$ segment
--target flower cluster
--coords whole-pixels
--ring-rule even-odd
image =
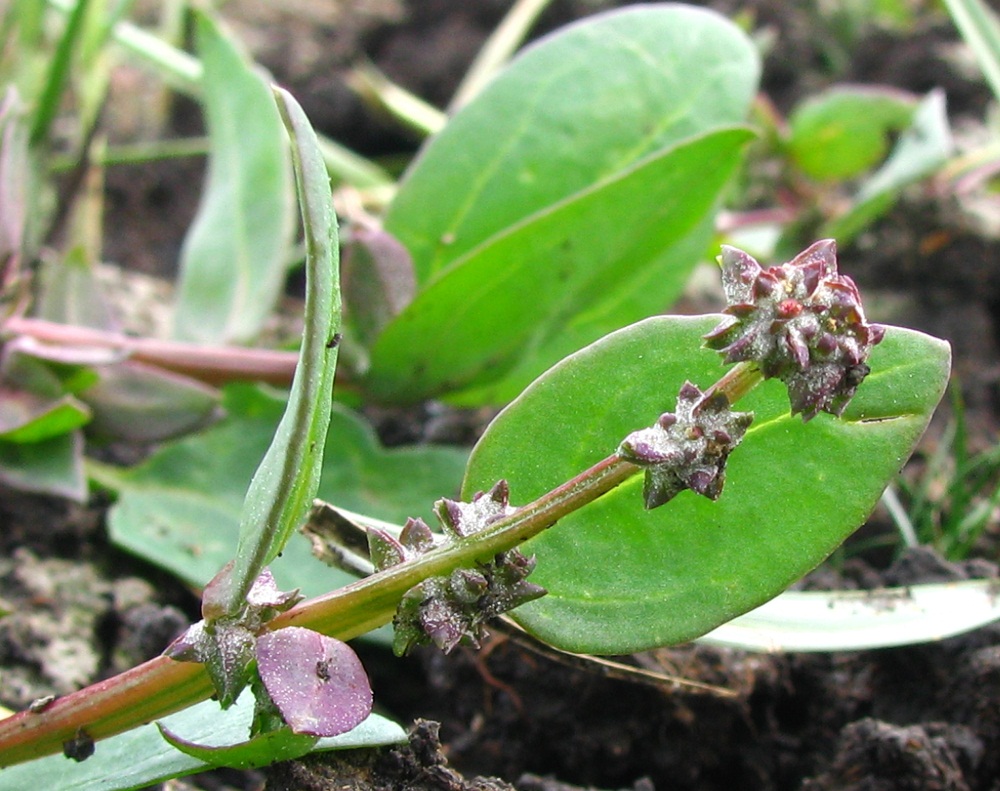
[[[644,495],[646,509],[652,509],[665,503],[687,488],[714,501],[720,496],[724,483],[726,462],[730,452],[740,443],[753,418],[751,413],[732,412],[727,396],[720,393],[706,395],[694,384],[686,382],[679,391],[675,413],[663,413],[652,427],[634,432],[623,440],[617,452],[624,458],[645,468]]]
[[[719,259],[728,306],[724,312],[730,317],[705,337],[707,346],[723,353],[726,362],[755,361],[765,378],[777,377],[787,384],[792,413],[801,413],[805,421],[824,411],[840,416],[870,370],[866,362],[871,350],[884,337],[884,327],[867,322],[854,281],[837,273],[836,246],[833,240],[818,241],[784,265],[763,269],[751,255],[726,245]]]
[[[431,577],[410,589],[402,598],[393,622],[395,627],[394,650],[400,656],[416,645],[432,642],[447,653],[460,644],[478,646],[486,634],[485,625],[490,619],[545,594],[545,589],[525,580],[535,566],[535,559],[526,557],[517,550],[507,550],[473,569],[457,569],[446,577]],[[509,505],[509,491],[506,481],[499,481],[489,492],[476,494],[470,503],[443,499],[436,503],[435,511],[447,535],[454,539],[467,537],[481,531],[515,510]],[[409,519],[397,538],[382,530],[370,529],[369,540],[372,560],[377,571],[420,556],[437,545],[429,527],[421,519]]]

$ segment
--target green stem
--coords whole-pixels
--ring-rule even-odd
[[[756,363],[750,362],[743,362],[737,364],[705,392],[706,398],[716,393],[724,394],[731,406],[751,391],[763,381],[763,377]]]
[[[352,70],[348,77],[347,83],[362,99],[376,105],[402,124],[424,137],[430,136],[440,131],[447,122],[447,116],[441,111],[421,98],[395,83],[373,65],[369,63],[363,63]]]
[[[274,619],[268,626],[273,629],[294,625],[307,627],[345,640],[365,633],[390,621],[403,594],[424,579],[445,575],[456,569],[491,560],[496,554],[511,549],[552,526],[560,519],[603,495],[639,472],[641,468],[613,454],[567,482],[474,535],[448,543],[413,561],[397,565],[294,608]]]

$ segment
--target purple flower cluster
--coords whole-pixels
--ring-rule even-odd
[[[714,501],[720,496],[724,483],[726,462],[730,452],[740,443],[753,418],[751,413],[732,412],[727,396],[720,393],[708,396],[692,383],[686,382],[679,391],[675,413],[663,413],[652,427],[634,432],[623,440],[618,451],[623,458],[645,468],[644,495],[646,508],[651,509],[666,503],[683,490],[689,489]]]
[[[705,337],[707,346],[722,353],[727,363],[754,361],[765,378],[777,377],[787,385],[793,414],[800,413],[806,421],[823,411],[840,416],[870,370],[866,362],[871,350],[884,337],[884,327],[867,322],[857,288],[851,278],[838,274],[835,241],[822,239],[785,264],[764,269],[747,253],[725,245],[719,259],[728,306],[724,312],[730,317]]]
[[[485,625],[490,619],[545,594],[544,588],[526,581],[536,562],[514,549],[495,555],[491,561],[479,564],[473,569],[457,569],[446,577],[431,577],[410,589],[402,598],[394,620],[394,651],[402,655],[416,645],[432,642],[447,653],[460,644],[478,646],[486,634]],[[487,493],[478,493],[470,503],[443,499],[436,502],[435,511],[448,537],[456,540],[478,533],[515,510],[509,505],[509,491],[506,481],[500,481]],[[397,539],[383,530],[373,529],[368,532],[371,556],[377,571],[420,556],[437,545],[430,529],[421,519],[409,519]]]

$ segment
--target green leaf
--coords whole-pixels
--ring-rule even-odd
[[[684,491],[664,508],[643,510],[640,475],[524,545],[539,561],[531,580],[547,588],[550,594],[513,612],[516,619],[534,635],[563,649],[587,653],[621,653],[689,640],[766,601],[814,567],[861,524],[922,433],[947,383],[950,355],[948,344],[912,331],[891,328],[870,359],[872,370],[842,420],[823,414],[807,424],[788,414],[788,397],[779,381],[765,382],[737,405],[757,415],[743,442],[728,461],[726,489],[716,503]],[[680,386],[687,378],[704,389],[725,372],[717,354],[702,348],[699,338],[717,324],[719,316],[653,318],[612,334],[552,368],[496,418],[472,454],[463,488],[464,497],[506,477],[514,503],[528,502],[610,454],[627,433],[651,424],[661,412],[672,409]]]
[[[245,746],[253,714],[253,698],[246,693],[229,709],[222,711],[216,701],[206,701],[162,720],[162,726],[192,742],[203,745],[217,745],[220,752],[202,754],[198,756],[185,754],[164,740],[156,724],[149,724],[99,742],[95,754],[82,763],[72,762],[59,754],[4,769],[0,774],[0,791],[22,791],[27,788],[52,789],[73,789],[77,791],[125,791],[208,770],[214,765],[244,765],[244,760],[259,765],[282,758],[285,752],[267,753],[272,746],[283,747],[279,739],[276,746],[268,740],[254,743],[252,749]],[[381,716],[373,714],[354,730],[340,736],[315,740],[315,750],[347,749],[378,746],[403,742],[407,738],[402,728]]]
[[[71,13],[53,56],[49,61],[49,67],[44,86],[38,99],[31,131],[30,140],[33,145],[41,144],[48,136],[62,101],[71,69],[74,52],[83,36],[90,0],[79,0]]]
[[[125,470],[99,468],[97,478],[120,495],[109,515],[109,533],[115,544],[168,570],[193,586],[204,586],[230,557],[238,535],[241,504],[257,460],[263,455],[280,419],[285,400],[254,387],[233,384],[224,390],[225,419],[207,430],[164,446],[141,465]],[[384,450],[369,426],[351,411],[335,405],[331,417],[331,434],[338,439],[326,448],[318,495],[343,507],[401,525],[409,515],[432,521],[434,500],[457,493],[468,452],[464,450],[432,446]],[[315,597],[355,578],[330,569],[311,557],[308,540],[294,537],[271,567],[281,589],[301,588],[306,595]]]
[[[333,386],[340,338],[341,302],[339,283],[339,244],[329,179],[314,131],[298,103],[285,91],[277,87],[273,94],[292,142],[291,149],[302,220],[306,259],[306,294],[302,343],[287,405],[272,441],[249,486],[242,510],[238,545],[231,575],[232,586],[222,597],[224,612],[234,612],[263,568],[280,553],[294,530],[299,526],[317,492],[330,419]]]
[[[626,323],[660,313],[675,301],[690,276],[689,264],[702,259],[714,232],[715,216],[707,213],[698,225],[662,252],[656,259],[630,276],[625,275],[628,267],[621,267],[612,278],[595,278],[578,294],[571,308],[577,312],[560,313],[539,329],[537,342],[530,348],[525,349],[502,379],[447,395],[447,401],[458,405],[507,404],[549,366]]]
[[[863,86],[838,86],[808,98],[798,106],[790,116],[789,154],[794,162],[806,175],[818,180],[843,180],[859,175],[882,160],[889,148],[889,135],[907,126],[912,118],[916,101],[912,96],[888,89]]]
[[[40,397],[24,390],[4,393],[0,403],[0,440],[22,444],[40,442],[72,431],[86,424],[90,419],[90,410],[73,396],[65,395],[55,399]]]
[[[294,202],[285,131],[267,83],[208,14],[196,14],[197,48],[205,69],[202,84],[210,147],[208,174],[199,211],[182,247],[174,333],[178,339],[207,343],[247,342],[255,337],[282,292],[289,257],[294,216]]]
[[[155,367],[131,361],[100,367],[98,382],[81,393],[80,397],[94,412],[87,430],[101,435],[138,442],[157,442],[202,428],[216,416],[221,395],[217,390],[196,380]]]
[[[162,736],[171,745],[183,753],[211,766],[225,766],[243,769],[257,768],[278,761],[293,760],[309,753],[319,739],[313,736],[297,734],[286,728],[259,734],[250,740],[223,746],[206,746],[180,737],[162,724],[157,724]]]
[[[83,434],[79,430],[68,433],[64,433],[39,442],[19,443],[0,441],[0,482],[18,489],[60,496],[82,503],[87,499],[87,483],[83,470]]]
[[[888,160],[861,186],[849,210],[826,224],[819,235],[836,239],[844,244],[889,208],[904,187],[928,176],[944,164],[952,152],[953,146],[943,91],[937,89],[932,91],[921,101],[913,115],[913,121],[900,138]]]
[[[742,122],[758,87],[759,63],[755,48],[743,32],[723,17],[709,10],[673,4],[653,4],[599,14],[552,34],[524,50],[424,148],[406,176],[389,210],[385,225],[412,253],[419,286],[491,237],[629,167],[642,158],[705,131]]]
[[[662,256],[699,227],[735,166],[750,132],[741,128],[708,133],[662,151],[492,237],[444,270],[386,329],[375,345],[366,387],[379,398],[396,401],[413,400],[493,382],[520,362],[523,384],[568,351],[557,341],[566,324],[574,326],[574,340],[588,341],[639,316],[622,309],[621,292],[629,293],[637,282],[655,281],[664,308],[676,295],[688,272]]]
[[[368,387],[379,397],[403,402],[448,392],[453,402],[469,405],[504,401],[557,359],[609,331],[673,303],[705,242],[706,220],[745,140],[731,127],[743,120],[756,90],[759,65],[753,46],[740,30],[713,11],[665,4],[637,7],[596,16],[551,35],[525,50],[429,142],[406,176],[389,211],[385,226],[412,251],[420,294],[374,344]],[[684,65],[698,61],[695,74]]]

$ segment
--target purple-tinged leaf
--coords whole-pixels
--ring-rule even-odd
[[[279,589],[267,568],[257,577],[246,597],[245,605],[239,613],[230,613],[226,605],[233,586],[233,562],[229,562],[204,588],[202,603],[202,613],[205,620],[193,625],[167,648],[164,654],[178,661],[191,661],[204,663],[224,709],[232,704],[250,680],[258,634],[275,615],[290,608],[302,598],[297,591],[284,592]]]
[[[252,674],[252,663],[256,641],[254,633],[239,621],[209,622],[201,621],[191,626],[166,649],[164,654],[174,660],[203,663],[216,691],[220,703],[224,709],[232,705],[249,682]]]
[[[220,391],[188,377],[136,362],[125,362],[101,368],[98,372],[99,381],[80,395],[93,411],[90,430],[106,436],[140,442],[160,441],[203,428],[221,416]]]
[[[372,694],[367,675],[357,656],[345,643],[301,627],[291,627],[261,635],[257,644],[258,671],[268,693],[288,724],[295,733],[319,736],[334,736],[351,730],[370,714],[372,706]]]
[[[345,325],[350,330],[347,334],[368,349],[382,330],[413,298],[416,288],[412,258],[406,248],[392,235],[381,229],[354,227],[345,233],[342,261],[342,273],[345,315]]]
[[[465,537],[480,532],[493,523],[513,513],[515,509],[509,505],[509,488],[505,480],[500,480],[487,492],[477,492],[470,502],[464,502],[443,498],[435,504],[435,510],[442,525],[448,533],[457,538]]]
[[[254,581],[245,598],[246,607],[241,619],[245,626],[255,632],[259,629],[278,613],[286,611],[303,598],[297,590],[286,592],[280,590],[270,570],[265,568]],[[202,604],[202,614],[206,621],[214,622],[224,618],[229,614],[225,604],[231,594],[233,561],[229,561],[203,589]]]

